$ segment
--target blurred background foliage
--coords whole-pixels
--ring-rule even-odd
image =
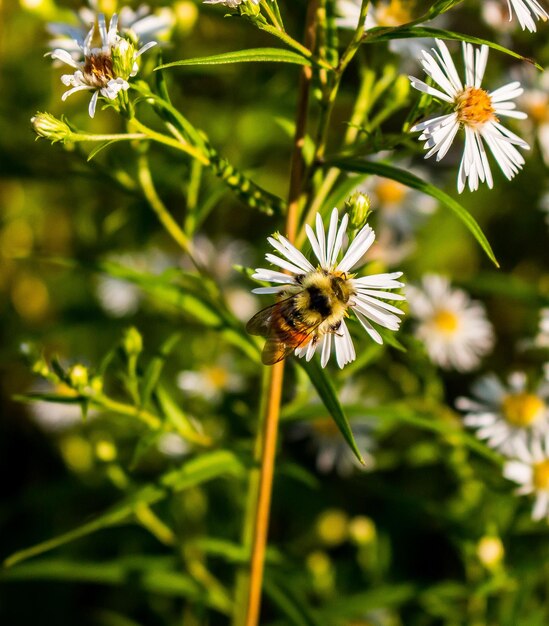
[[[200,430],[239,455],[214,459],[223,472],[213,480],[176,489],[166,483],[147,507],[44,555],[0,573],[0,623],[15,626],[33,623],[122,625],[227,624],[245,498],[243,458],[249,458],[256,419],[259,382],[257,362],[216,330],[196,301],[181,303],[169,288],[193,268],[161,228],[136,184],[135,155],[127,145],[115,145],[88,163],[79,146],[65,147],[35,140],[29,120],[36,111],[49,111],[95,132],[120,132],[120,119],[108,109],[89,120],[86,100],[78,95],[61,104],[59,73],[43,55],[47,50],[46,22],[68,20],[80,4],[54,4],[52,0],[3,0],[0,23],[0,243],[1,389],[0,454],[3,494],[0,510],[0,553],[2,557],[80,526],[180,464],[196,451],[183,437],[157,437],[143,445],[143,427],[138,421],[104,407],[91,407],[83,423],[79,404],[20,403],[13,396],[47,390],[23,360],[21,346],[39,346],[48,358],[56,356],[65,369],[80,363],[96,372],[105,356],[114,350],[104,384],[110,398],[128,396],[131,353],[126,342],[128,327],[138,328],[144,347],[136,352],[138,375],[146,371],[168,338],[180,332],[162,366],[163,411],[173,404],[200,423]],[[549,548],[547,525],[530,522],[530,502],[512,496],[512,487],[501,476],[499,463],[464,433],[453,407],[456,396],[467,393],[473,376],[437,371],[404,326],[405,352],[379,350],[362,338],[362,364],[332,375],[370,459],[366,471],[355,471],[331,422],[299,368],[290,364],[273,503],[264,622],[274,624],[545,626],[549,621]],[[465,195],[460,199],[480,222],[502,266],[496,271],[468,232],[445,207],[438,207],[417,226],[413,248],[398,265],[412,282],[428,272],[446,273],[485,303],[499,340],[482,368],[503,375],[519,367],[535,373],[547,359],[546,351],[523,348],[538,331],[539,309],[549,303],[548,214],[542,209],[548,170],[534,141],[524,171],[511,183],[497,173],[495,189]],[[251,64],[180,68],[165,73],[174,102],[231,162],[267,189],[285,198],[298,71],[293,65]],[[220,283],[237,318],[244,322],[261,304],[248,293],[252,284],[232,265],[257,266],[264,255],[264,238],[274,230],[272,219],[244,206],[212,175],[203,171],[197,223],[186,224],[205,265]],[[244,20],[223,17],[224,9],[181,0],[172,6],[176,19],[173,37],[161,53],[166,61],[274,44]],[[480,2],[466,1],[447,15],[454,30],[497,40],[546,66],[549,62],[547,26],[535,37],[515,29],[499,35],[480,19]],[[334,150],[346,127],[358,86],[358,67],[363,64],[377,76],[397,76],[402,59],[382,44],[365,47],[344,80],[329,141]],[[151,160],[159,193],[179,222],[188,217],[190,161],[153,147]],[[496,86],[519,70],[515,60],[492,51],[487,79]],[[459,150],[429,173],[434,183],[453,195]],[[305,1],[281,2],[288,30],[298,37],[303,27]],[[397,133],[416,97],[405,88],[401,108],[383,122],[384,134]],[[403,163],[426,168],[415,141],[400,147]],[[376,134],[358,133],[366,154],[375,150]],[[388,86],[371,114],[387,109],[394,94]],[[375,228],[384,220],[383,194],[372,217]],[[74,392],[59,383],[54,391],[70,399]],[[381,268],[393,265],[382,257],[374,261]]]

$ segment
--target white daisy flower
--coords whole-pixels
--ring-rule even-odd
[[[476,382],[472,389],[473,399],[460,397],[456,402],[456,406],[467,413],[464,418],[464,424],[477,429],[476,434],[479,439],[486,441],[487,445],[508,456],[515,456],[518,447],[523,448],[531,441],[532,437],[539,437],[549,434],[549,408],[546,402],[549,395],[549,389],[546,384],[542,385],[534,392],[527,391],[527,379],[523,373],[516,372],[509,377],[507,386],[503,385],[495,375],[489,375]]]
[[[204,365],[195,370],[183,370],[177,376],[177,383],[178,387],[190,395],[199,396],[210,402],[216,403],[220,401],[225,393],[230,392],[234,393],[243,389],[244,385],[244,380],[238,373],[234,371],[234,363],[226,357],[208,365]]]
[[[176,22],[174,11],[167,7],[161,7],[153,11],[149,6],[142,4],[135,10],[127,6],[122,7],[118,14],[118,31],[120,35],[128,38],[136,43],[144,44],[154,41],[167,41]],[[82,50],[87,34],[98,18],[98,12],[97,2],[90,1],[90,7],[82,7],[76,14],[79,24],[74,25],[63,23],[47,23],[47,30],[54,37],[47,43],[51,49],[61,48],[69,52],[74,58],[78,59],[82,57]]]
[[[549,167],[549,73],[547,70],[541,73],[537,72],[537,70],[529,71],[525,68],[521,68],[521,73],[525,78],[530,87],[525,89],[523,94],[520,99],[520,105],[529,117],[526,126],[528,137],[531,141],[537,140],[545,164]]]
[[[355,278],[351,271],[362,259],[374,241],[375,233],[367,224],[362,228],[348,247],[342,258],[338,261],[350,216],[345,213],[338,228],[338,210],[333,209],[327,235],[320,214],[316,215],[316,234],[308,224],[306,230],[308,238],[318,262],[315,266],[281,234],[267,239],[280,256],[268,253],[265,259],[287,272],[258,268],[252,277],[258,280],[281,284],[277,286],[254,289],[255,294],[278,294],[279,302],[254,316],[248,324],[248,332],[268,336],[263,355],[264,363],[275,363],[294,351],[296,355],[310,360],[318,348],[321,353],[322,368],[326,366],[334,345],[337,363],[342,368],[357,357],[345,319],[351,310],[373,341],[382,344],[382,338],[371,322],[394,331],[398,330],[403,312],[385,300],[405,300],[404,296],[386,291],[402,287],[403,283],[397,281],[403,272],[386,273]]]
[[[522,29],[532,32],[536,32],[536,26],[535,19],[539,19],[546,21],[549,17],[549,15],[539,2],[536,0],[507,0],[509,11],[509,21],[511,21],[513,16],[513,12],[515,13]]]
[[[532,518],[535,522],[545,518],[549,520],[549,442],[547,437],[539,439],[535,437],[529,446],[521,447],[517,452],[517,459],[506,462],[503,469],[503,474],[505,478],[521,485],[515,492],[518,495],[534,494],[535,500],[532,512]]]
[[[492,327],[486,316],[485,310],[481,303],[471,300],[468,294],[460,289],[453,289],[446,278],[436,275],[425,275],[420,288],[408,286],[406,292],[412,316],[419,320],[414,334],[424,343],[430,359],[436,364],[445,369],[455,369],[459,371],[468,371],[477,367],[482,357],[493,348],[494,339]]]
[[[129,89],[128,79],[136,75],[139,68],[136,60],[144,52],[154,46],[156,42],[149,42],[137,51],[127,39],[120,37],[117,27],[118,23],[117,15],[113,16],[107,29],[105,18],[101,13],[98,17],[98,29],[101,47],[91,47],[95,34],[95,25],[93,25],[81,47],[83,61],[77,60],[67,50],[60,48],[54,50],[50,53],[52,58],[63,62],[75,69],[74,74],[66,74],[61,77],[62,83],[71,88],[62,95],[62,100],[79,91],[93,91],[89,107],[89,116],[94,118],[98,97],[101,96],[109,100],[117,99],[119,92]]]
[[[457,188],[460,193],[464,190],[467,180],[470,191],[478,190],[479,182],[485,182],[489,188],[493,188],[493,180],[484,145],[486,143],[506,177],[511,180],[524,164],[524,159],[515,146],[530,149],[525,141],[500,124],[499,115],[525,120],[526,114],[515,110],[516,106],[512,100],[524,92],[518,81],[504,85],[492,93],[480,88],[487,62],[488,46],[482,46],[476,50],[471,44],[463,44],[466,80],[463,86],[446,45],[441,40],[435,40],[439,50],[432,48],[432,55],[424,50],[422,64],[426,73],[439,87],[433,87],[412,76],[409,77],[413,87],[420,91],[427,93],[449,104],[454,110],[450,113],[428,119],[415,125],[410,131],[421,132],[419,140],[425,141],[424,148],[429,150],[425,158],[436,155],[437,162],[444,157],[451,146],[458,131],[463,127],[465,134],[465,147],[458,174]]]
[[[328,417],[307,421],[295,426],[290,436],[293,439],[307,439],[316,452],[316,468],[319,473],[326,474],[334,472],[344,478],[351,476],[356,471],[372,471],[375,466],[375,459],[372,453],[375,447],[375,443],[372,437],[373,423],[369,421],[352,420],[351,427],[355,441],[365,464],[360,463],[349,446],[342,437],[340,431],[332,418]]]

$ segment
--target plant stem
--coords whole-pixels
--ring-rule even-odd
[[[252,529],[249,582],[246,611],[242,613],[243,607],[236,608],[234,625],[256,626],[259,622],[262,587],[274,472],[278,429],[284,372],[284,361],[280,361],[271,367],[266,387],[267,396],[262,399],[262,419],[256,441],[256,454],[261,463],[258,481],[257,474],[251,474],[250,485],[250,495],[245,527],[247,533]],[[292,157],[286,223],[286,233],[290,243],[295,240],[299,216],[299,207],[305,172],[305,162],[303,156],[303,150],[306,133],[310,87],[312,79],[312,68],[304,67],[301,72],[299,83],[295,133]],[[314,53],[316,37],[317,0],[309,0],[305,36],[305,44],[310,53]],[[243,616],[244,622],[238,622]],[[239,593],[243,591],[241,586]]]

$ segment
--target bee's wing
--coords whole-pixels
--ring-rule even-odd
[[[268,337],[262,353],[262,362],[267,365],[272,365],[282,360],[298,348],[306,343],[319,325],[299,330],[288,325],[287,320],[292,318],[295,313],[294,306],[294,299],[297,293],[258,312],[248,323],[246,328],[249,333]]]
[[[246,331],[252,335],[257,335],[267,337],[270,335],[272,315],[276,313],[276,309],[281,304],[278,302],[261,310],[252,317],[246,324]]]

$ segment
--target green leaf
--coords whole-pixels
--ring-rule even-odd
[[[358,618],[362,616],[367,612],[380,608],[387,609],[393,606],[398,606],[415,598],[417,594],[417,590],[412,584],[401,584],[383,586],[350,596],[340,597],[330,602],[320,610],[320,614],[323,618],[322,623],[332,623],[333,619],[341,620],[344,618]]]
[[[122,140],[118,140],[114,139],[116,140],[111,140],[100,143],[92,149],[87,157],[87,162],[90,162],[99,153],[104,149],[115,143],[117,143],[117,141],[121,141]]]
[[[478,45],[486,45],[493,49],[513,57],[532,64],[538,69],[543,71],[543,67],[534,60],[520,54],[501,45],[485,39],[448,30],[422,26],[400,26],[391,28],[383,27],[376,27],[367,31],[363,39],[363,43],[373,43],[381,41],[388,41],[396,39],[419,38],[436,38],[444,40],[453,40],[467,42]]]
[[[199,584],[195,578],[176,570],[178,565],[175,559],[162,557],[126,557],[113,561],[101,562],[75,561],[63,559],[47,559],[25,564],[13,569],[0,572],[0,581],[7,582],[43,580],[70,582],[82,582],[107,585],[128,585],[132,588],[164,596],[188,598],[224,613],[230,613],[230,606],[222,594]]]
[[[245,472],[244,466],[234,453],[223,450],[203,453],[199,456],[188,461],[179,469],[169,472],[162,476],[158,484],[149,484],[139,489],[95,519],[67,532],[28,548],[19,551],[13,554],[4,561],[4,566],[8,567],[76,540],[108,527],[128,522],[137,507],[143,504],[152,505],[167,497],[170,493],[188,488],[222,476],[242,476]]]
[[[150,362],[143,377],[142,390],[142,394],[143,404],[146,405],[150,399],[152,391],[156,387],[167,358],[183,336],[181,332],[176,332],[168,337],[161,346],[156,356]]]
[[[344,438],[359,461],[364,464],[361,454],[356,444],[348,419],[343,410],[336,393],[335,389],[325,371],[321,366],[318,359],[312,359],[308,362],[301,360],[297,362],[305,371],[316,390],[325,407],[334,420]]]
[[[159,70],[179,66],[214,65],[248,62],[270,62],[287,63],[311,66],[310,60],[300,54],[280,48],[256,48],[220,54],[177,61],[158,66],[155,70]]]
[[[499,268],[499,264],[489,243],[476,220],[464,207],[448,194],[407,171],[385,163],[356,159],[333,159],[327,164],[336,166],[346,171],[369,173],[384,177],[401,183],[408,187],[418,190],[435,198],[452,210],[465,225],[477,240],[492,262]]]
[[[287,584],[283,584],[280,580],[274,581],[273,572],[268,572],[264,578],[263,585],[266,593],[272,601],[285,616],[285,624],[296,626],[320,626],[321,622],[317,621],[312,614],[307,605],[307,601],[296,593],[296,589]]]

